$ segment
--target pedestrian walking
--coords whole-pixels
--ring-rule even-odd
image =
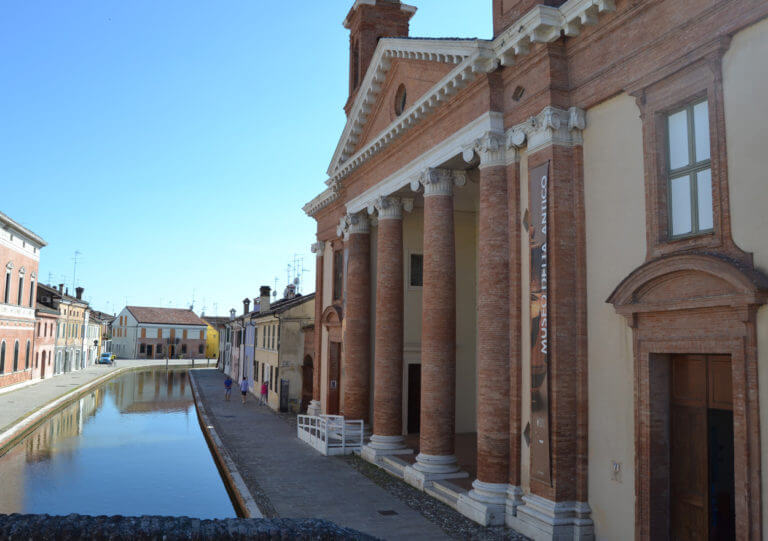
[[[224,382],[225,390],[225,400],[228,401],[230,400],[233,382],[233,381],[230,376],[227,376],[227,377]]]
[[[242,398],[242,403],[245,404],[246,400],[246,396],[249,386],[247,379],[248,378],[244,376],[242,381],[240,385],[240,387]]]
[[[268,403],[267,399],[268,389],[267,383],[268,382],[264,381],[261,386],[260,399],[260,404],[262,404],[267,405]]]

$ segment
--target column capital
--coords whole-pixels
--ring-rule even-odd
[[[358,212],[356,213],[348,213],[340,219],[339,225],[337,228],[337,235],[342,236],[346,240],[348,239],[350,234],[355,234],[357,233],[366,234],[370,233],[370,223],[367,215],[363,212]]]
[[[551,106],[546,106],[540,113],[535,116],[530,117],[528,121],[512,127],[507,133],[507,143],[519,148],[527,140],[528,153],[533,152],[550,145],[573,146],[582,144],[582,133],[586,126],[585,111],[574,106],[566,110]]]
[[[420,186],[424,186],[424,197],[439,195],[453,195],[453,185],[462,186],[466,184],[466,172],[461,170],[430,168],[411,181],[411,189],[417,192]]]
[[[311,252],[315,254],[318,258],[323,256],[323,255],[325,248],[325,242],[323,241],[317,241],[311,245]]]
[[[380,196],[368,205],[367,210],[370,215],[376,214],[378,220],[389,219],[402,219],[404,210],[408,212],[412,211],[413,207],[413,198],[404,198],[389,195],[391,196]]]
[[[504,134],[489,131],[464,148],[462,155],[463,159],[469,163],[474,159],[476,153],[480,158],[479,168],[482,169],[487,167],[504,166],[507,164],[506,157],[506,143]]]

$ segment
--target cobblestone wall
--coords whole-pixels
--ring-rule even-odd
[[[341,539],[370,540],[374,538],[350,529],[340,527],[328,521],[312,519],[293,520],[289,519],[240,519],[204,520],[186,517],[143,516],[139,517],[70,515],[62,516],[13,514],[0,516],[0,540],[23,539],[54,540],[67,540],[84,539],[97,540],[108,539],[113,541],[126,540],[136,541],[153,540],[239,540],[243,539],[256,540],[300,539],[322,540]]]

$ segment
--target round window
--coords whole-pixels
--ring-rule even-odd
[[[397,116],[400,116],[406,108],[407,99],[406,88],[402,83],[398,88],[395,97],[395,112]]]

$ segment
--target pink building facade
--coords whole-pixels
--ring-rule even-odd
[[[32,378],[32,372],[36,325],[35,312],[37,279],[40,251],[46,244],[42,238],[14,221],[0,212],[0,263],[2,267],[2,277],[0,281],[0,388],[24,382]]]

